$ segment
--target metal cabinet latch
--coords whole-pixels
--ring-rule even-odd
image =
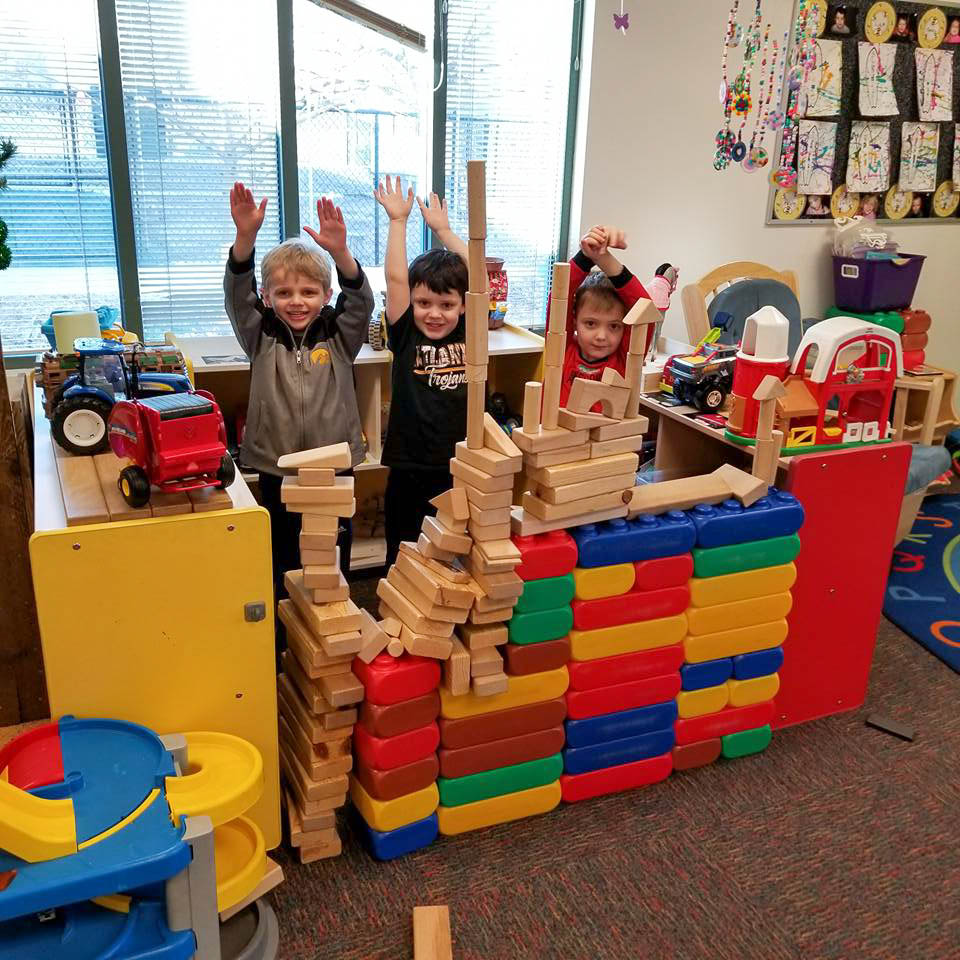
[[[266,616],[266,604],[262,601],[250,602],[244,605],[244,618],[246,622],[253,623],[263,621]]]

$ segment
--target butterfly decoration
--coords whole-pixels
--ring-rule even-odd
[[[626,31],[629,27],[629,12],[624,13],[622,0],[621,0],[620,9],[620,13],[613,12],[614,26],[616,31],[618,30],[625,35]]]

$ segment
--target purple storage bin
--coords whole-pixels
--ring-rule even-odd
[[[926,256],[903,253],[895,260],[871,260],[833,256],[836,306],[859,313],[868,313],[904,309],[910,307],[924,261]]]

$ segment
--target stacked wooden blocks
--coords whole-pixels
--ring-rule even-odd
[[[361,611],[349,600],[349,589],[340,569],[336,541],[340,517],[353,515],[353,477],[336,477],[336,470],[350,467],[351,459],[347,443],[288,455],[277,462],[280,469],[297,469],[297,477],[285,477],[280,495],[288,509],[303,513],[303,531],[300,542],[302,569],[287,572],[285,583],[290,599],[279,601],[279,616],[286,629],[287,649],[282,656],[282,672],[278,680],[281,765],[287,785],[287,812],[291,844],[298,849],[302,863],[339,854],[341,847],[334,811],[346,802],[349,771],[353,768],[352,735],[357,716],[356,704],[363,700],[363,686],[352,671],[352,663],[363,644]]]

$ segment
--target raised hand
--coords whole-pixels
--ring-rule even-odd
[[[374,191],[374,196],[387,213],[390,221],[406,221],[412,209],[414,197],[412,188],[408,188],[406,196],[404,196],[402,182],[398,176],[394,186],[391,181],[391,177],[387,175],[385,179],[385,188],[382,183]]]
[[[593,226],[581,239],[580,245],[583,253],[590,259],[594,261],[607,252],[607,244],[606,235],[602,227],[598,226]]]
[[[425,223],[432,232],[438,235],[445,231],[450,231],[448,211],[446,203],[434,192],[429,195],[429,206],[418,197],[417,202]]]
[[[610,249],[627,249],[627,240],[625,231],[614,226],[606,225],[601,227],[606,237],[606,246]]]
[[[243,183],[238,181],[234,185],[230,192],[230,207],[232,217],[237,229],[238,236],[246,238],[254,239],[262,225],[267,204],[267,197],[263,198],[258,206],[255,200],[252,191],[246,188]]]
[[[347,249],[347,233],[342,211],[327,197],[323,196],[317,202],[318,229],[316,230],[308,226],[303,227],[304,231],[320,246],[334,257]]]

